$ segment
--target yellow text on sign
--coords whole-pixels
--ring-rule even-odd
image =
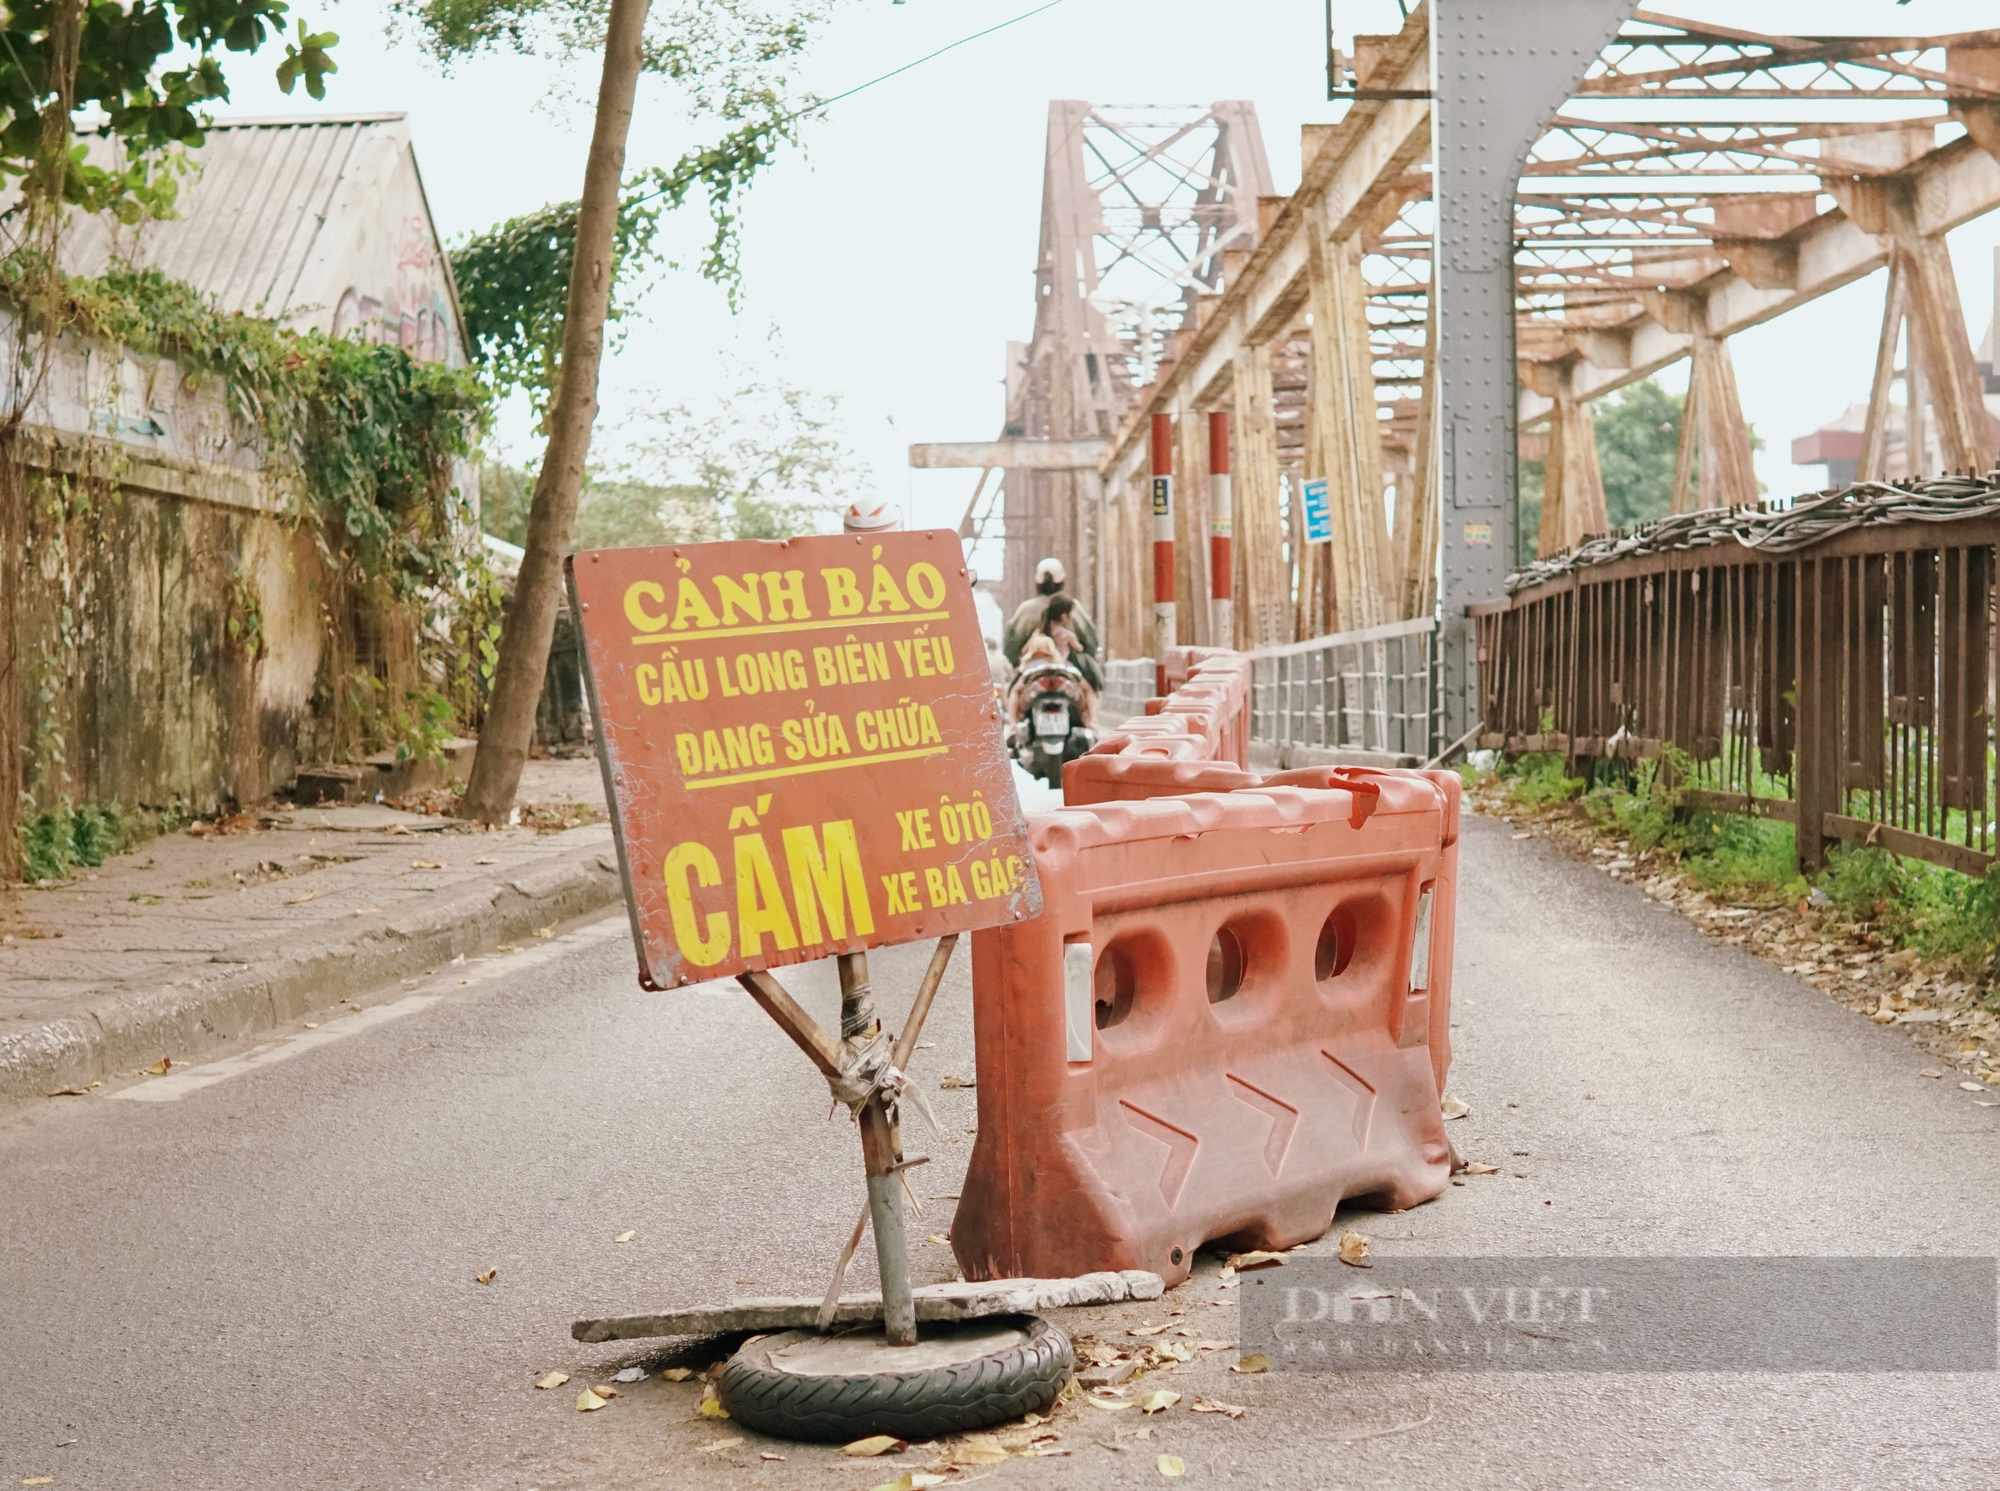
[[[766,936],[778,952],[848,938],[850,921],[855,935],[872,935],[875,927],[852,819],[786,828],[779,837],[789,899],[766,839],[760,831],[733,838],[734,915],[723,909],[701,914],[695,904],[696,890],[721,887],[723,870],[714,852],[698,841],[680,842],[665,858],[663,872],[674,937],[684,959],[700,968],[725,962],[734,943],[743,958],[763,957]]]

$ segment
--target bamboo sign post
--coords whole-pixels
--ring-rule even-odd
[[[584,552],[567,561],[571,596],[583,635],[598,746],[643,986],[663,990],[733,975],[813,1061],[860,1126],[890,1341],[916,1341],[900,1203],[905,1168],[897,1119],[907,1061],[959,934],[1037,915],[1041,900],[959,540],[948,529]],[[875,1012],[865,950],[931,937],[941,940],[900,1041],[892,1041]],[[821,1029],[786,992],[772,970],[831,956],[839,958],[843,1016],[837,1037]],[[828,1297],[836,1299],[856,1232]]]

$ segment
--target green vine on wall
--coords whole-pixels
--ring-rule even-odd
[[[28,311],[31,324],[57,327],[142,360],[171,358],[189,395],[212,394],[226,412],[229,441],[254,452],[281,519],[310,529],[328,585],[317,598],[327,643],[317,694],[336,754],[390,744],[407,754],[435,754],[454,725],[475,725],[485,690],[478,643],[493,627],[490,582],[471,504],[453,479],[474,452],[490,416],[490,397],[472,370],[418,361],[397,346],[372,345],[221,310],[210,297],[155,270],[118,266],[97,277],[63,276],[29,250],[0,259],[0,291]],[[49,494],[75,493],[47,518],[59,550],[94,531],[89,493],[101,487],[113,501],[129,461],[114,449],[88,462],[95,478],[51,477],[36,483]],[[239,566],[229,595],[228,639],[253,665],[266,644],[262,606],[253,578]],[[382,619],[394,615],[407,665],[380,677],[356,657],[356,606]],[[68,791],[61,739],[36,741],[32,796],[47,805]],[[34,338],[17,349],[32,360],[48,342]]]

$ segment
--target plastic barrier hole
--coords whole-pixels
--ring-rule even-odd
[[[1232,928],[1225,926],[1214,935],[1208,951],[1206,970],[1207,995],[1211,1004],[1222,1003],[1242,990],[1245,970],[1245,955],[1241,940]]]
[[[1355,951],[1356,931],[1352,916],[1343,908],[1337,908],[1323,924],[1315,949],[1314,964],[1315,978],[1322,982],[1334,978],[1346,969]]]
[[[1118,1025],[1130,1015],[1133,1007],[1137,980],[1132,958],[1126,949],[1113,945],[1100,958],[1093,974],[1096,1028],[1105,1029]]]

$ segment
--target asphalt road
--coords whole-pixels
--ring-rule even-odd
[[[390,1487],[877,1487],[923,1459],[851,1461],[825,1448],[775,1444],[696,1415],[697,1385],[650,1378],[593,1415],[574,1411],[574,1389],[629,1364],[707,1366],[714,1342],[576,1346],[570,1320],[765,1292],[816,1293],[863,1197],[857,1143],[803,1059],[733,987],[645,994],[615,920],[536,949],[383,992],[260,1056],[148,1080],[166,1100],[58,1099],[0,1119],[0,1487]],[[1453,1086],[1473,1112],[1450,1127],[1461,1152],[1502,1166],[1405,1215],[1342,1214],[1389,1261],[1399,1254],[1984,1254],[2000,1244],[2000,1112],[1919,1073],[1921,1053],[1768,965],[1709,940],[1629,888],[1485,820],[1470,820],[1464,845]],[[1185,1396],[1138,1440],[1132,1415],[1071,1409],[1056,1422],[1069,1456],[1006,1462],[991,1484],[1084,1488],[1162,1484],[1154,1455],[1181,1455],[1190,1487],[1988,1486],[2000,1481],[1994,1374],[1227,1374],[1224,1351],[1159,1379]],[[1073,1329],[1109,1335],[1177,1308],[1226,1336],[1236,1311],[1209,1264],[1160,1304],[1070,1313]],[[967,964],[961,952],[932,1020],[919,1076],[972,1075]],[[976,1093],[931,1088],[951,1142],[919,1173],[925,1197],[958,1190]],[[877,986],[899,1010],[928,949],[876,955]],[[791,980],[824,1019],[837,1004],[829,969]],[[1240,1421],[1186,1411],[1198,1393],[1247,1405]],[[947,1249],[917,1244],[919,1282],[949,1276]],[[911,1232],[945,1231],[952,1203],[938,1201]],[[534,1378],[554,1368],[576,1379],[566,1391],[536,1392]]]

